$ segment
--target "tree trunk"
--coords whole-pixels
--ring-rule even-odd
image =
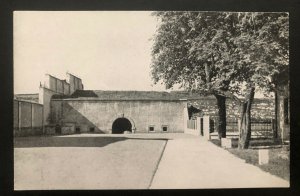
[[[275,100],[275,123],[273,128],[274,128],[273,132],[274,132],[273,136],[275,140],[276,139],[278,138],[278,94],[276,87],[275,88],[276,90],[274,90]]]
[[[219,95],[215,95],[216,99],[217,99],[218,111],[218,118],[219,116],[218,125],[218,133],[219,139],[224,138],[226,138],[226,97]]]
[[[207,63],[203,64],[205,65],[205,69],[206,79],[206,83],[207,89],[210,89],[210,84],[211,80],[210,75],[211,74],[209,65]]]
[[[245,100],[245,102],[241,104],[241,110],[240,123],[240,127],[239,134],[240,132],[239,139],[239,149],[248,149],[251,136],[251,107],[254,97],[254,93],[255,89],[256,88],[252,87],[248,95]]]

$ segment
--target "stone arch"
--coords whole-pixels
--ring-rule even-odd
[[[128,119],[123,117],[122,118],[118,118],[113,122],[112,127],[112,133],[115,134],[121,134],[128,131],[132,132],[132,125]]]
[[[120,118],[124,118],[128,119],[132,126],[131,130],[133,134],[134,132],[135,134],[136,128],[135,124],[132,118],[123,114],[119,114],[117,115],[113,115],[115,116],[111,119],[110,120],[108,125],[110,126],[109,131],[110,129],[110,133],[112,133],[112,125],[116,119]]]

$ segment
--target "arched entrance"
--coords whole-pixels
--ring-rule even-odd
[[[125,132],[123,131],[128,131],[132,132],[132,125],[130,121],[126,118],[118,118],[113,122],[112,127],[112,133],[115,134],[121,134]]]

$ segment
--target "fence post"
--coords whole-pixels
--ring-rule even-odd
[[[239,136],[240,139],[240,130],[241,126],[240,128],[241,124],[241,120],[239,118],[237,121],[237,125]]]
[[[203,116],[203,134],[205,139],[210,140],[210,120],[209,116]]]
[[[273,134],[273,138],[276,139],[277,137],[277,129],[276,120],[275,119],[271,119],[271,123]]]

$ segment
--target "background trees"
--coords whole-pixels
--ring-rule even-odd
[[[170,88],[179,83],[182,88],[200,93],[205,95],[210,94],[216,97],[219,110],[219,138],[226,137],[226,108],[225,104],[226,98],[230,98],[240,103],[241,107],[241,112],[240,148],[247,148],[251,134],[250,113],[255,90],[260,90],[267,93],[275,88],[276,81],[281,73],[288,73],[288,13],[253,13],[209,12],[154,12],[154,16],[158,17],[159,21],[159,25],[154,40],[154,44],[152,52],[152,75],[155,83],[160,82],[164,83],[166,88]]]

